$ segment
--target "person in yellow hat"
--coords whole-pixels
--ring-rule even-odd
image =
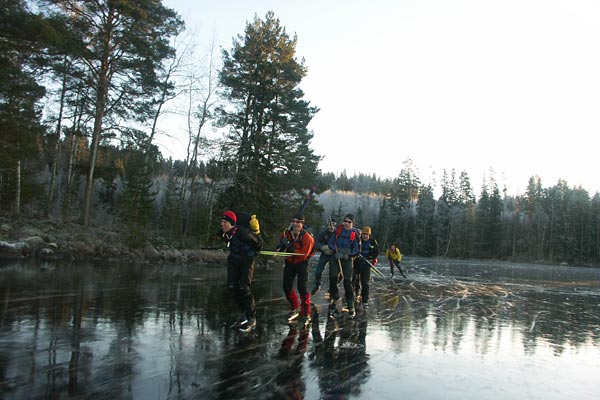
[[[226,210],[221,217],[221,228],[218,234],[227,245],[229,251],[227,273],[227,287],[233,298],[240,310],[240,315],[235,323],[231,327],[241,332],[250,332],[256,328],[256,314],[254,297],[251,291],[252,280],[254,268],[254,258],[258,253],[262,246],[263,242],[260,236],[242,226],[237,225],[237,214],[231,210]]]

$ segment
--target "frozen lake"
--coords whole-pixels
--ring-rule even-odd
[[[356,319],[327,319],[324,290],[313,297],[318,316],[307,330],[296,329],[285,322],[288,306],[282,291],[282,259],[256,269],[253,291],[257,304],[257,331],[253,334],[238,334],[228,328],[238,312],[225,288],[225,267],[215,266],[83,264],[4,262],[0,265],[0,399],[288,399],[562,399],[600,399],[600,269],[454,260],[435,260],[406,257],[403,266],[408,269],[408,280],[392,282],[379,278],[372,280],[369,314],[360,311]],[[378,266],[387,277],[390,272],[386,262]]]

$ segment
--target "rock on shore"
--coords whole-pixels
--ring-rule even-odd
[[[165,262],[188,263],[222,263],[226,261],[227,253],[221,250],[189,249],[182,250],[169,247],[156,248],[148,243],[145,248],[133,249],[128,247],[119,233],[109,229],[94,227],[85,227],[79,224],[58,222],[51,220],[33,220],[0,218],[0,259],[15,259],[27,257],[35,257],[40,259],[91,260],[97,260],[125,262]]]

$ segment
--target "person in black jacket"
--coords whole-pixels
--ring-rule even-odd
[[[241,332],[251,332],[256,326],[256,315],[254,298],[251,289],[254,266],[254,260],[263,244],[262,238],[258,235],[244,227],[236,225],[237,217],[233,211],[228,210],[224,212],[221,218],[221,227],[219,234],[226,243],[229,250],[227,276],[227,286],[234,300],[240,308],[241,313],[238,320],[231,326]]]
[[[361,232],[361,246],[360,255],[357,259],[353,267],[353,282],[357,296],[357,299],[362,305],[364,311],[368,308],[369,294],[369,284],[371,276],[371,267],[374,267],[377,263],[380,249],[376,240],[371,237],[371,229],[369,226],[365,226]]]
[[[329,241],[335,230],[336,226],[336,222],[329,219],[327,228],[318,233],[315,248],[321,252],[318,262],[315,268],[315,282],[311,294],[314,295],[320,290],[322,282],[321,283],[323,273],[326,265],[330,263],[333,259],[333,252],[328,246]]]

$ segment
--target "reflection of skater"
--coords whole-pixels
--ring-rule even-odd
[[[386,252],[386,258],[388,258],[390,264],[390,268],[392,279],[394,275],[394,266],[396,266],[400,272],[400,273],[404,278],[408,278],[407,277],[401,268],[402,255],[399,249],[393,244],[391,244],[389,249]]]
[[[235,342],[230,342],[227,336],[222,348],[220,352],[222,360],[218,375],[215,377],[208,378],[205,371],[198,378],[198,383],[191,383],[195,388],[191,398],[206,398],[227,399],[239,398],[241,393],[247,394],[255,392],[255,388],[261,384],[263,378],[258,374],[252,374],[247,372],[252,371],[256,371],[264,361],[263,355],[260,351],[260,347],[256,345],[256,337],[253,332],[247,335],[236,335]]]
[[[369,226],[365,226],[362,230],[361,234],[360,257],[354,262],[353,278],[353,282],[357,296],[357,302],[361,303],[364,311],[366,311],[368,307],[369,295],[369,284],[371,276],[371,266],[375,266],[378,262],[379,248],[377,241],[371,237],[371,229]]]
[[[346,398],[360,394],[361,386],[368,380],[370,373],[368,361],[369,357],[366,351],[367,318],[342,320],[339,326],[335,319],[326,318],[324,337],[320,332],[318,323],[314,323],[319,314],[313,311],[313,317],[312,334],[314,346],[314,351],[309,355],[311,362],[315,364],[319,373],[318,379],[322,398]]]
[[[302,369],[302,365],[308,341],[308,330],[302,329],[299,331],[292,325],[288,334],[283,340],[278,354],[279,362],[277,370],[278,370],[275,380],[277,387],[277,394],[276,398],[295,399],[303,399],[306,389],[306,384],[303,378]],[[299,341],[294,349],[294,343],[297,336]]]
[[[237,305],[242,313],[232,327],[242,332],[249,332],[256,327],[255,312],[255,305],[254,298],[251,292],[251,285],[253,276],[254,264],[254,258],[258,253],[262,245],[262,241],[261,237],[241,226],[236,226],[237,216],[233,211],[225,211],[221,218],[221,229],[218,233],[226,243],[230,251],[228,258],[227,281],[227,287]]]

